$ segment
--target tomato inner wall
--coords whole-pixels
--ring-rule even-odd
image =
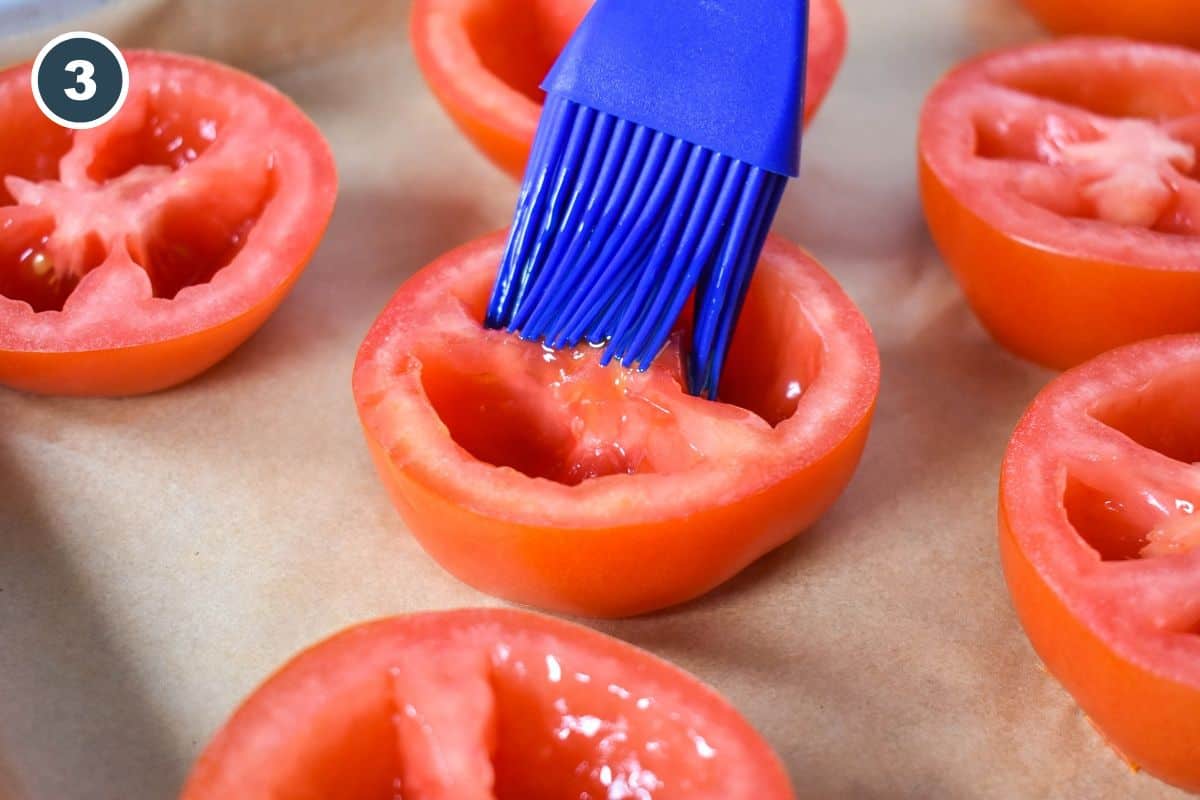
[[[685,721],[687,717],[653,694],[640,694],[635,686],[605,677],[601,669],[593,670],[586,659],[560,653],[551,656],[533,647],[516,648],[505,662],[494,667],[491,681],[495,696],[498,747],[494,757],[497,800],[561,800],[567,798],[651,797],[661,800],[691,798],[723,787],[733,766],[722,745],[710,731],[696,729]]]
[[[482,0],[473,6],[464,22],[472,45],[486,69],[514,89],[540,105],[545,97],[540,85],[590,3],[585,0]]]
[[[72,146],[73,132],[50,121],[38,108],[27,85],[22,92],[0,99],[0,177],[15,176],[36,181],[57,179],[59,175],[59,162]],[[0,206],[14,204],[14,198],[0,179]]]
[[[177,170],[194,161],[214,143],[225,126],[229,111],[217,103],[214,97],[191,95],[183,97],[178,87],[165,82],[147,95],[141,124],[108,139],[94,155],[86,171],[92,181],[103,182],[120,177],[138,166],[159,166]]]
[[[16,217],[7,221],[7,227],[0,236],[0,295],[24,300],[36,311],[61,309],[67,298],[78,283],[78,275],[83,274],[101,264],[105,254],[103,243],[95,236],[85,237],[72,255],[79,272],[65,271],[57,268],[53,255],[47,252],[47,245],[54,231],[53,217],[39,215],[34,217]]]
[[[217,193],[199,194],[175,200],[159,210],[142,235],[130,240],[129,249],[134,261],[144,268],[150,278],[155,297],[172,299],[184,288],[209,283],[219,270],[231,263],[244,246],[250,233],[275,191],[274,175],[258,187],[248,185],[240,189],[244,193],[235,204],[228,197]]]
[[[1135,392],[1115,397],[1092,410],[1092,416],[1129,437],[1139,444],[1175,460],[1190,464],[1200,463],[1200,364],[1189,364],[1158,377]]]
[[[640,380],[618,365],[598,366],[598,353],[588,347],[556,353],[509,335],[479,330],[481,341],[427,349],[419,354],[425,393],[455,442],[480,461],[571,486],[606,474],[673,473],[692,468],[705,456],[682,430],[671,409],[672,402],[704,403],[661,391],[650,401],[633,388]],[[822,342],[795,298],[770,271],[759,271],[748,296],[721,385],[720,403],[712,405],[714,415],[721,415],[720,404],[738,406],[774,426],[793,415],[805,388],[811,384],[821,367]],[[678,347],[668,347],[656,360],[650,371],[671,381],[681,393]],[[487,289],[463,299],[474,319],[481,320]]]
[[[1064,506],[1071,524],[1079,535],[1097,552],[1103,561],[1118,561],[1138,559],[1148,543],[1149,528],[1134,519],[1133,515],[1106,492],[1091,487],[1077,479],[1070,477],[1064,497]]]

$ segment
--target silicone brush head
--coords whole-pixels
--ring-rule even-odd
[[[646,369],[664,346],[688,298],[694,296],[695,314],[685,367],[689,392],[715,398],[729,345],[756,264],[788,178],[798,172],[808,2],[796,0],[598,0],[544,83],[548,94],[486,320],[489,327],[506,329],[557,348],[587,343],[607,346],[603,358]]]

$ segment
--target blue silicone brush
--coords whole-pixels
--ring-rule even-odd
[[[807,0],[598,0],[542,85],[548,93],[486,319],[487,327],[506,329],[555,348],[573,347],[585,341],[606,347],[602,358],[646,369],[666,343],[688,298],[694,295],[694,324],[685,359],[688,390],[715,399],[734,328],[753,272],[788,179],[798,174],[807,36]]]

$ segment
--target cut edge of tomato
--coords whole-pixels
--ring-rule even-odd
[[[295,778],[304,765],[281,763],[277,751],[288,749],[280,737],[309,735],[313,720],[329,709],[329,697],[363,686],[373,674],[385,679],[403,664],[403,655],[429,648],[459,646],[478,648],[482,657],[494,656],[496,650],[523,645],[545,652],[548,670],[573,661],[591,669],[612,667],[626,672],[627,687],[608,683],[609,693],[629,692],[638,697],[654,698],[646,707],[667,704],[671,720],[681,727],[704,724],[702,734],[720,734],[715,755],[732,746],[735,752],[724,754],[759,779],[768,799],[783,800],[793,796],[786,771],[772,748],[732,704],[702,680],[649,652],[588,628],[529,611],[493,608],[424,612],[361,623],[335,634],[293,656],[245,699],[212,739],[195,764],[181,795],[186,800],[199,800],[236,787],[280,788],[271,772],[273,768],[286,780]],[[390,704],[381,685],[379,703]]]
[[[206,282],[184,287],[174,298],[153,297],[145,268],[114,248],[105,262],[90,271],[72,292],[63,309],[35,312],[28,302],[0,295],[0,317],[8,317],[0,333],[0,350],[31,355],[106,352],[185,339],[210,328],[250,316],[262,305],[276,302],[276,295],[289,287],[315,251],[330,220],[336,196],[337,174],[332,152],[314,124],[288,97],[264,82],[238,70],[197,57],[162,52],[126,50],[134,93],[150,90],[140,84],[147,79],[151,85],[187,74],[204,86],[218,81],[218,88],[254,103],[269,125],[272,141],[261,146],[271,188],[264,205],[238,252]],[[120,309],[105,309],[104,291],[94,291],[92,284],[115,278],[121,302]],[[0,73],[0,90],[5,83],[28,84],[29,63]],[[114,269],[126,273],[116,277]]]
[[[1095,412],[1113,393],[1135,394],[1149,383],[1165,363],[1200,363],[1200,335],[1185,334],[1152,339],[1113,350],[1059,376],[1041,392],[1017,425],[1001,468],[1000,511],[1002,521],[1017,548],[1053,594],[1073,615],[1085,617],[1105,644],[1126,661],[1163,678],[1200,690],[1200,657],[1189,661],[1178,652],[1181,646],[1200,656],[1200,632],[1154,629],[1132,614],[1111,614],[1104,598],[1092,597],[1081,583],[1096,577],[1108,564],[1069,518],[1065,500],[1070,469],[1058,452],[1039,445],[1037,440],[1053,433],[1055,420],[1067,420],[1083,415],[1095,419]],[[1155,556],[1148,561],[1163,559],[1195,573],[1200,585],[1200,548],[1182,554]],[[1169,344],[1179,351],[1163,357],[1162,347]],[[1164,653],[1174,669],[1164,669]]]
[[[1182,47],[1102,37],[1075,37],[985,53],[958,66],[942,77],[927,98],[920,118],[919,157],[923,169],[947,189],[983,224],[1033,249],[1075,259],[1102,260],[1116,265],[1155,271],[1193,272],[1200,268],[1194,254],[1200,237],[1167,233],[1094,219],[1065,217],[1029,201],[1006,188],[983,186],[966,167],[976,158],[976,125],[958,101],[981,85],[1005,85],[995,74],[1054,60],[1082,63],[1100,51],[1143,58],[1160,64],[1176,63],[1193,72],[1200,87],[1200,54]],[[1121,230],[1121,237],[1111,236],[1114,229]]]
[[[846,54],[848,43],[848,21],[840,0],[828,0],[824,2],[815,0],[810,6],[809,45],[806,78],[804,120],[806,125],[812,122],[832,90]]]
[[[508,144],[518,152],[529,149],[537,128],[541,106],[506,82],[485,66],[469,36],[466,22],[473,5],[471,0],[415,0],[411,9],[410,36],[416,59],[430,86],[442,104],[462,126],[486,124],[510,140]],[[502,164],[506,169],[519,174],[525,164],[523,156],[520,163]]]
[[[404,333],[405,307],[420,304],[421,295],[492,275],[506,237],[502,231],[449,252],[418,273],[397,293],[364,340],[354,372],[354,386],[362,422],[369,440],[387,456],[391,465],[470,511],[493,518],[525,524],[599,530],[687,517],[698,509],[721,506],[758,493],[831,453],[872,417],[879,383],[879,357],[868,323],[830,275],[800,249],[772,235],[763,252],[764,261],[793,265],[799,305],[823,344],[823,362],[814,383],[804,389],[794,413],[758,443],[772,444],[733,464],[701,461],[698,468],[667,474],[609,474],[570,485],[480,461],[455,442],[428,397],[413,359],[397,364],[400,374],[390,371],[399,354],[386,353]],[[708,404],[712,402],[688,396],[678,387],[681,403]],[[716,402],[715,406],[747,414],[745,410]],[[407,421],[398,431],[393,421]]]

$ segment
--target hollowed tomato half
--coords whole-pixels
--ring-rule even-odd
[[[1200,77],[1200,52],[1118,40],[1074,39],[1004,51],[981,58],[955,70],[936,87],[925,104],[919,135],[920,179],[927,220],[935,240],[984,325],[1000,343],[1024,357],[1053,368],[1068,368],[1115,346],[1166,334],[1200,331]]]
[[[34,392],[93,395],[125,395],[157,390],[185,381],[216,363],[249,337],[279,304],[316,248],[331,214],[336,192],[335,168],[328,146],[312,122],[287,97],[255,78],[214,63],[169,53],[127,52],[131,86],[126,105],[111,122],[79,133],[59,127],[42,115],[32,97],[28,64],[0,73],[0,383]]]
[[[415,0],[412,7],[411,38],[417,62],[436,97],[461,129],[488,158],[514,177],[522,176],[539,119],[544,95],[539,85],[591,5],[591,0]],[[832,85],[846,51],[847,21],[838,0],[810,0],[805,120],[812,119]]]
[[[1050,31],[1060,34],[1085,34],[1117,36],[1200,47],[1200,17],[1195,0],[1058,0],[1022,0],[1023,5]]]
[[[1107,738],[1130,761],[1166,781],[1200,792],[1200,413],[1200,335],[1159,338],[1117,349],[1062,375],[1040,394],[1013,435],[1003,467],[1000,500],[1000,542],[1005,572],[1018,615],[1039,655]]]
[[[794,796],[782,767],[768,745],[724,699],[690,675],[637,648],[578,626],[522,612],[502,610],[468,610],[398,617],[352,628],[300,654],[252,694],[209,744],[187,782],[181,800],[293,800],[323,798],[355,800],[561,800],[565,798],[653,798],[657,800],[786,800]]]
[[[871,332],[852,302],[809,256],[779,239],[769,239],[750,290],[723,380],[720,403],[690,396],[682,389],[679,347],[671,344],[645,373],[600,364],[598,348],[555,352],[480,324],[505,240],[500,233],[453,251],[418,273],[401,288],[374,325],[360,349],[353,382],[359,413],[380,474],[402,516],[426,550],[457,577],[487,592],[531,605],[588,615],[631,616],[698,597],[809,526],[832,504],[851,478],[866,440],[879,383],[879,362]]]

